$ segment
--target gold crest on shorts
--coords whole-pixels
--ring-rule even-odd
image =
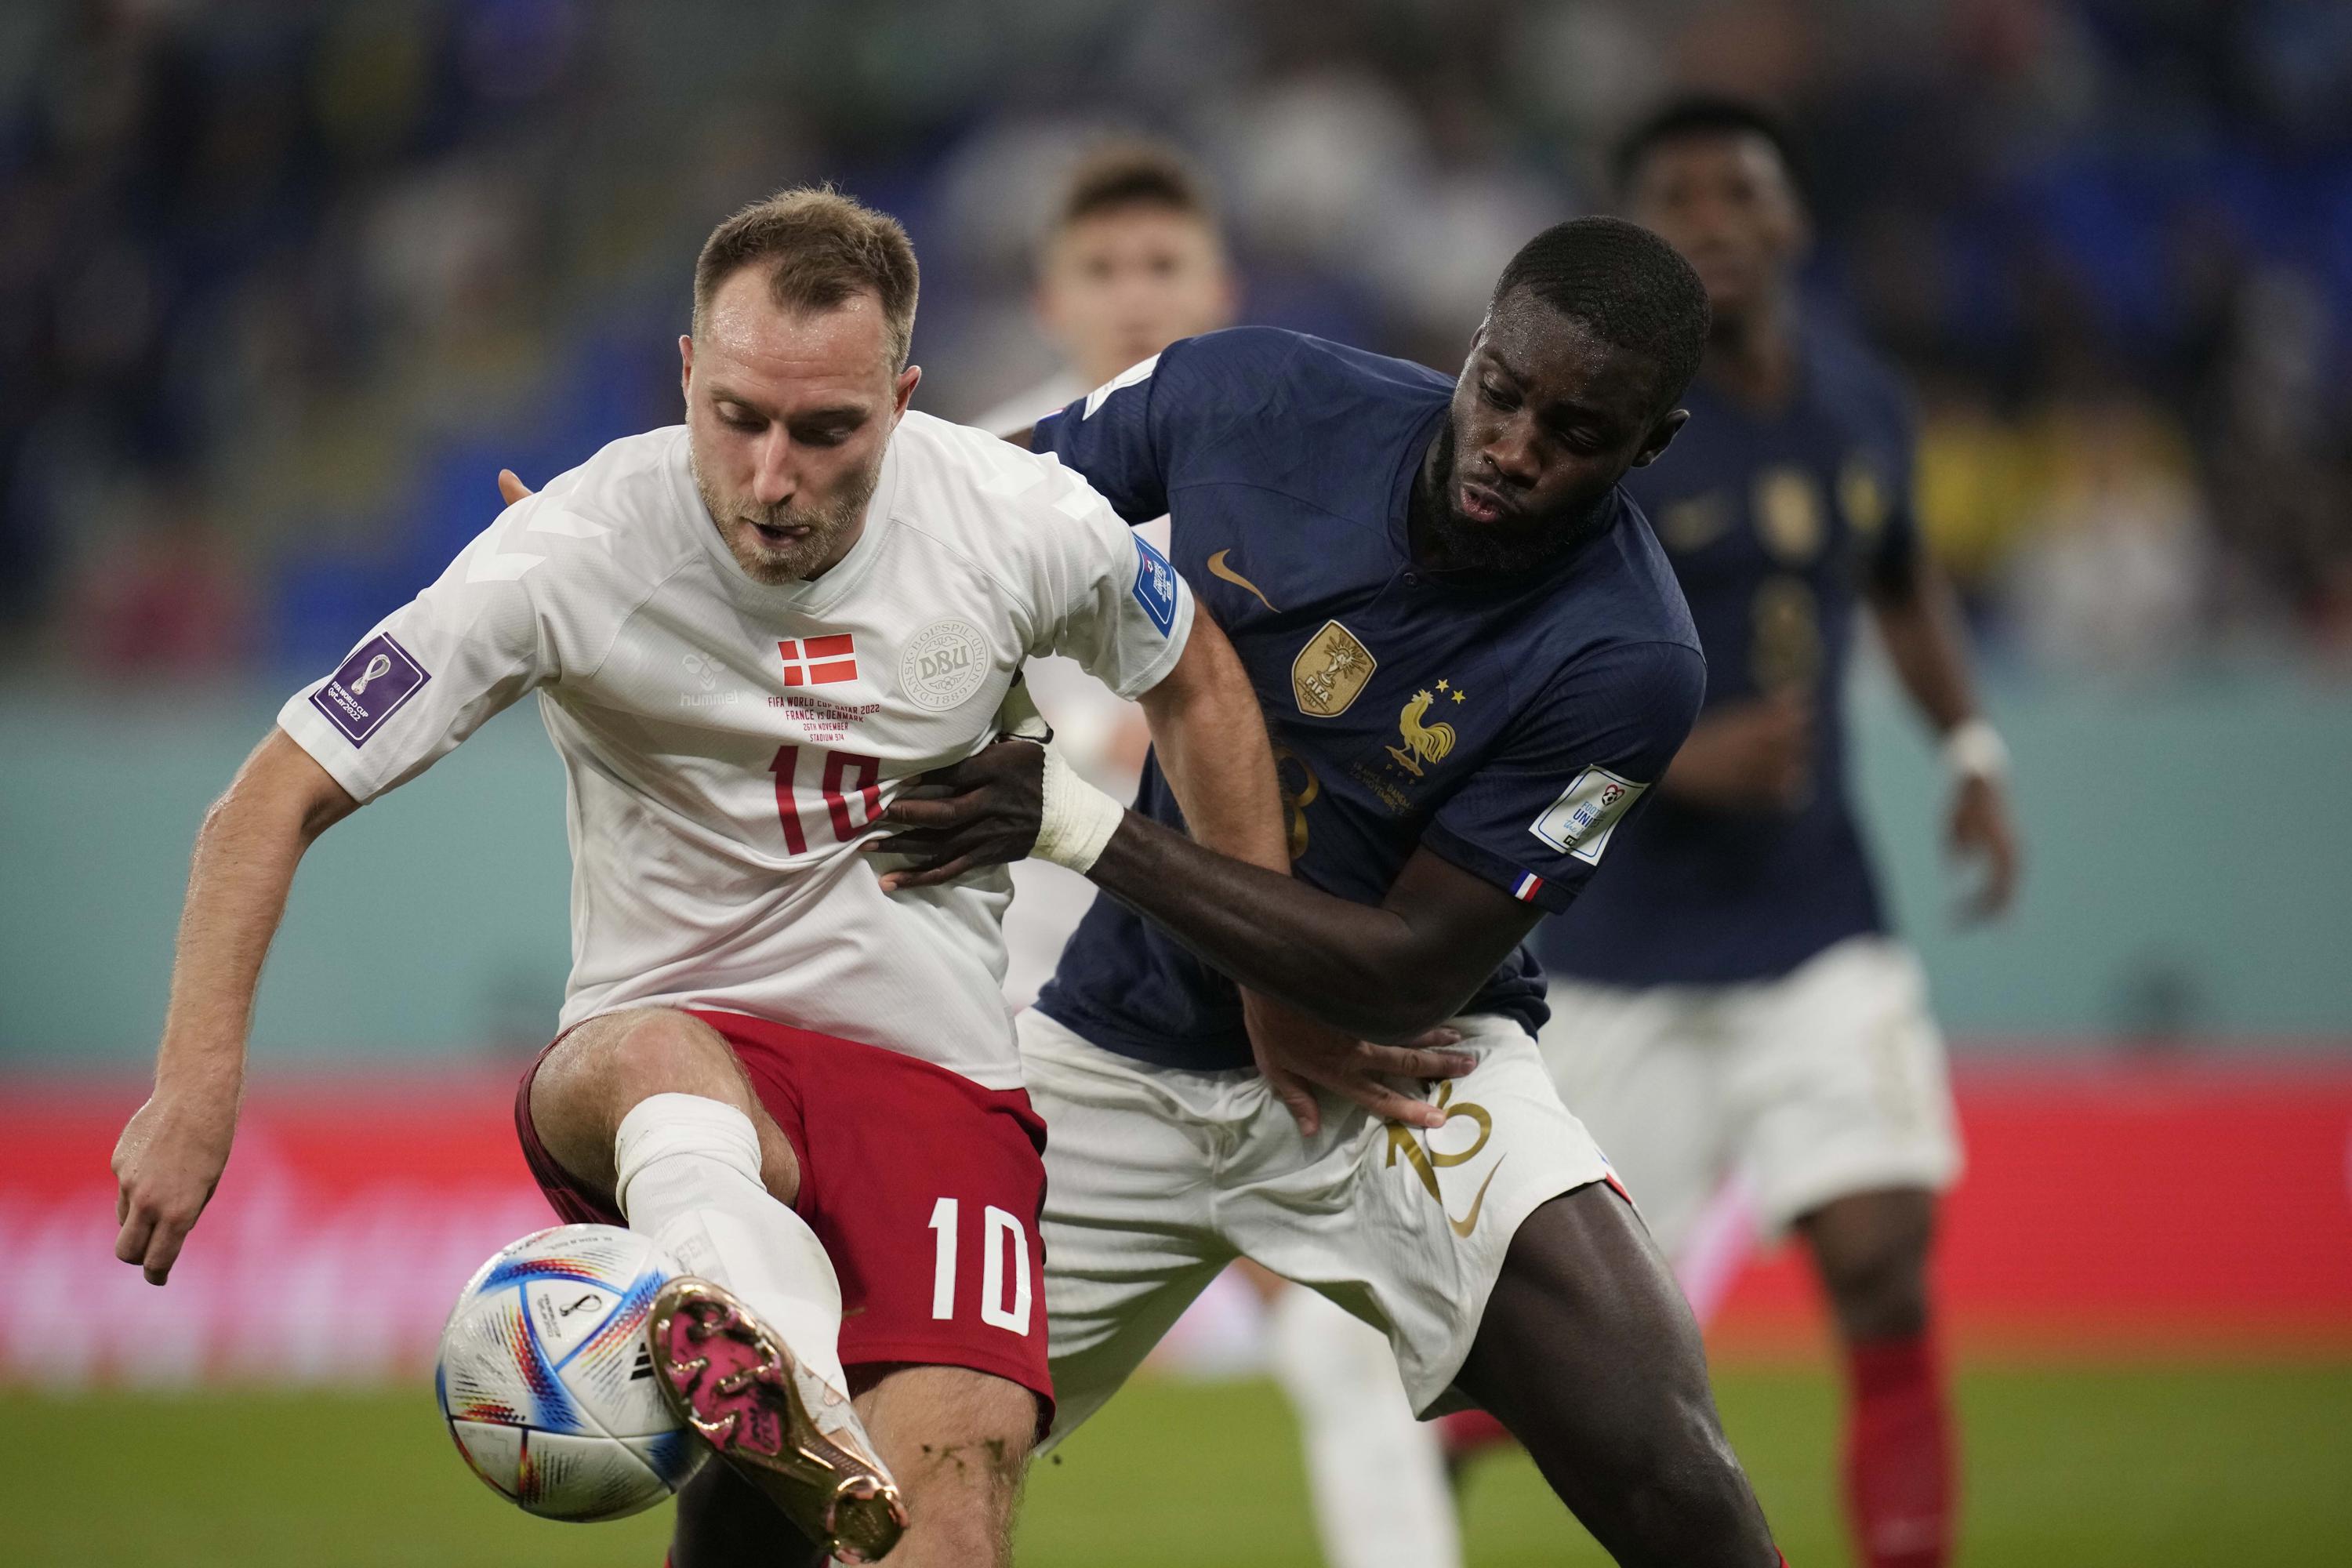
[[[1377,667],[1377,661],[1363,643],[1336,619],[1328,621],[1298,654],[1292,668],[1294,691],[1300,711],[1312,717],[1334,717],[1343,712],[1358,699]]]

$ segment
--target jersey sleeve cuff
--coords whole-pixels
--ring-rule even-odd
[[[365,804],[381,792],[383,785],[347,739],[314,710],[310,701],[310,688],[291,696],[277,715],[277,725],[334,779],[357,803]]]
[[[1424,829],[1420,844],[1454,866],[1501,887],[1514,898],[1535,906],[1549,915],[1564,912],[1572,903],[1582,879],[1573,883],[1547,877],[1535,868],[1514,861],[1465,839],[1433,823]]]
[[[1196,610],[1195,598],[1188,586],[1180,593],[1175,621],[1160,652],[1142,668],[1118,684],[1108,686],[1120,698],[1132,701],[1160,684],[1172,671],[1189,640]]]

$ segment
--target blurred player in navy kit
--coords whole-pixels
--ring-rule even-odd
[[[1949,591],[1922,545],[1911,502],[1913,439],[1903,394],[1874,358],[1803,317],[1794,286],[1809,224],[1784,138],[1770,120],[1738,102],[1693,99],[1664,109],[1629,137],[1618,160],[1628,215],[1669,239],[1700,273],[1713,314],[1704,368],[1686,396],[1692,417],[1667,461],[1627,475],[1685,589],[1709,666],[1704,711],[1640,819],[1612,847],[1621,863],[1535,939],[1553,987],[1542,1045],[1566,1100],[1608,1150],[1668,1256],[1685,1263],[1696,1225],[1737,1173],[1765,1231],[1801,1234],[1832,1303],[1850,1375],[1845,1473],[1850,1524],[1868,1568],[1939,1568],[1951,1555],[1956,1449],[1925,1283],[1938,1196],[1961,1166],[1943,1053],[1916,958],[1890,935],[1848,796],[1842,697],[1859,607],[1867,608],[1908,695],[1940,735],[1951,770],[1950,848],[1982,864],[1971,912],[1989,916],[2009,904],[2018,871],[2000,740],[1979,712]]]

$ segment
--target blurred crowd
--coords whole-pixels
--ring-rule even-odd
[[[2141,672],[2244,648],[2352,668],[2352,8],[2334,0],[19,0],[0,9],[0,658],[139,682],[321,664],[426,580],[493,513],[499,466],[542,479],[611,437],[677,418],[676,350],[698,238],[730,207],[782,184],[826,177],[907,220],[926,264],[916,348],[931,411],[970,416],[1052,368],[1027,306],[1031,247],[1062,168],[1108,129],[1161,134],[1191,149],[1217,183],[1245,284],[1244,315],[1450,365],[1503,258],[1544,223],[1606,206],[1610,139],[1664,92],[1695,85],[1755,96],[1791,120],[1819,222],[1811,308],[1852,322],[1900,361],[1918,391],[1924,513],[1997,658],[2057,670]]]

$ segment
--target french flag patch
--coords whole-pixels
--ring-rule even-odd
[[[1511,889],[1512,897],[1521,901],[1532,901],[1543,885],[1542,879],[1531,873],[1522,872]]]

